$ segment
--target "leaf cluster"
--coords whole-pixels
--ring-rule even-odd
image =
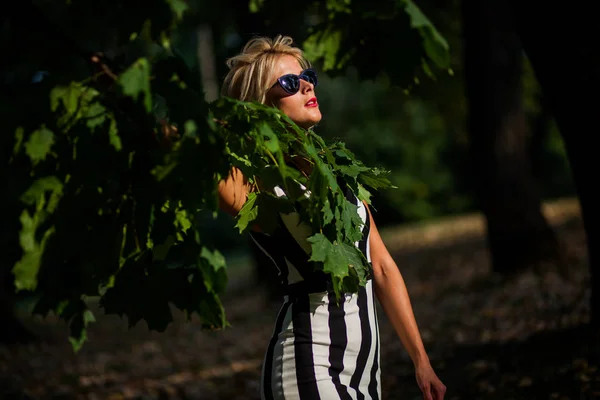
[[[326,144],[323,139],[312,130],[305,130],[299,127],[279,110],[256,103],[249,103],[223,98],[215,103],[212,110],[219,133],[224,139],[232,164],[241,170],[255,190],[250,193],[247,201],[238,216],[237,225],[241,233],[256,224],[266,233],[273,233],[277,225],[277,215],[298,212],[301,222],[309,226],[312,233],[306,243],[314,269],[321,270],[331,276],[334,289],[337,295],[343,292],[356,292],[360,285],[364,285],[369,274],[369,264],[355,243],[361,239],[363,222],[352,199],[348,199],[346,191],[350,190],[359,200],[369,204],[372,190],[391,187],[386,171],[365,166],[342,142]],[[274,191],[275,186],[283,190],[286,196],[278,196]]]
[[[336,293],[357,291],[368,277],[370,265],[355,244],[361,237],[362,220],[348,192],[369,204],[372,191],[391,186],[384,170],[364,166],[342,142],[326,144],[314,131],[301,129],[278,110],[258,104],[223,98],[207,105],[202,89],[186,64],[173,51],[171,38],[187,7],[183,0],[152,0],[143,7],[131,0],[119,2],[114,11],[92,0],[56,2],[38,1],[20,3],[10,22],[2,49],[7,54],[18,48],[18,39],[44,44],[7,66],[13,73],[2,72],[2,106],[0,112],[6,131],[2,138],[1,176],[7,190],[1,200],[4,224],[0,239],[4,254],[1,271],[13,274],[15,289],[32,293],[37,300],[34,312],[45,316],[52,311],[70,324],[72,346],[78,350],[86,338],[85,327],[95,319],[87,304],[96,299],[105,313],[126,316],[130,326],[145,320],[149,329],[164,331],[172,319],[171,306],[199,317],[206,328],[221,328],[228,325],[219,296],[228,282],[224,257],[218,250],[205,245],[198,222],[201,213],[218,211],[217,183],[235,166],[241,170],[254,187],[236,221],[241,233],[255,225],[271,233],[277,226],[277,215],[295,212],[312,233],[305,244],[314,268],[331,276]],[[391,35],[411,45],[421,64],[426,54],[438,64],[444,64],[444,43],[409,0],[394,2],[389,15],[382,3],[326,1],[323,24],[315,28],[306,43],[308,55],[325,62],[326,71],[336,72],[359,60],[370,60],[373,74],[379,61],[374,52],[375,29],[388,26]],[[394,18],[408,19],[412,30],[392,32]],[[24,82],[24,75],[44,70],[42,82]],[[267,5],[267,1],[253,2],[255,9]],[[354,17],[364,19],[359,32]],[[273,192],[277,186],[286,194],[280,197]]]

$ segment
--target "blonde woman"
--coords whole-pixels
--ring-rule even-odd
[[[326,275],[314,271],[309,261],[310,246],[305,239],[312,234],[307,226],[300,224],[297,213],[280,215],[277,231],[270,235],[261,233],[259,227],[251,233],[252,239],[273,261],[279,272],[286,293],[266,354],[262,372],[261,393],[262,399],[334,399],[381,399],[380,358],[380,346],[375,297],[379,300],[415,366],[417,382],[425,399],[443,399],[446,388],[438,378],[432,368],[422,342],[405,284],[399,270],[382,241],[367,205],[361,202],[349,191],[347,198],[356,204],[363,223],[363,238],[356,244],[372,265],[371,279],[358,293],[346,295],[341,305],[337,303]],[[249,41],[240,54],[228,60],[229,72],[224,81],[222,95],[245,101],[256,101],[279,108],[302,128],[311,129],[322,119],[315,91],[317,76],[299,48],[293,47],[291,38],[279,36],[274,39],[256,38]],[[220,203],[222,209],[235,216],[243,205],[250,189],[240,170],[233,169],[228,178],[219,183]],[[277,196],[286,196],[279,187],[271,188]]]

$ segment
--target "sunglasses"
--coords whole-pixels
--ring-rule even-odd
[[[312,68],[308,68],[300,73],[299,75],[293,74],[287,74],[279,77],[273,87],[279,84],[285,92],[291,95],[295,94],[299,91],[300,87],[300,79],[312,84],[315,88],[317,85],[317,74]]]

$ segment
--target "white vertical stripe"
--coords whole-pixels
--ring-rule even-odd
[[[261,383],[261,399],[266,400],[265,391],[271,390],[275,399],[281,398],[282,394],[280,389],[282,351],[283,349],[280,342],[281,332],[285,332],[288,323],[291,323],[291,307],[288,307],[289,297],[284,295],[284,301],[277,315],[276,321],[279,321],[282,312],[287,308],[286,314],[282,325],[282,329],[276,339],[273,354],[271,371],[266,371],[268,351],[265,357],[262,368]],[[266,373],[271,374],[271,389],[264,387]],[[277,331],[278,327],[276,322],[271,338],[272,337],[279,333]]]
[[[358,294],[347,295],[344,305],[345,319],[347,339],[347,344],[343,359],[344,368],[339,377],[340,383],[346,386],[352,399],[357,399],[357,394],[356,390],[350,387],[350,382],[357,365],[359,351],[361,346],[362,338],[361,322],[359,317]]]
[[[378,388],[378,392],[381,399],[381,361],[380,357],[381,351],[381,346],[378,347],[380,351],[376,354],[378,366],[376,376]],[[375,330],[374,332],[376,336],[377,343],[379,343],[379,327],[376,307],[374,307],[374,313],[373,315],[375,323]]]
[[[365,207],[363,203],[359,201],[359,204],[357,210],[358,214],[361,219],[363,223],[360,227],[361,232],[365,231],[364,230],[367,216],[367,212]],[[359,247],[360,240],[354,243],[356,247]]]
[[[371,263],[372,261],[371,262],[370,244],[370,230],[369,232],[366,239],[366,257],[368,262]]]
[[[324,292],[309,294],[310,302],[311,316],[312,346],[315,374],[318,389],[321,399],[338,399],[339,395],[331,377],[329,373],[330,364],[329,360],[330,332],[329,325],[328,294]]]
[[[279,370],[279,374],[277,382],[281,382],[280,400],[295,400],[300,398],[297,385],[295,359],[294,339],[292,313],[293,304],[288,310],[284,323],[282,332],[279,339],[282,348],[281,359],[281,365]]]
[[[363,222],[363,225],[361,225],[361,230],[363,230],[368,217],[367,211],[365,206],[363,202],[359,200],[359,202],[357,210],[359,216]]]
[[[374,315],[373,299],[372,280],[369,280],[366,285],[365,291],[367,295],[367,304],[368,316],[371,334],[371,345],[369,351],[367,360],[365,365],[365,369],[361,378],[359,386],[360,391],[368,397],[368,387],[371,380],[371,371],[376,355],[376,344],[378,340],[376,333],[376,329]]]

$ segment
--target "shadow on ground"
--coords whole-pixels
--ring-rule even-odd
[[[585,258],[585,239],[579,222],[572,221],[557,231],[573,252],[570,282],[552,273],[541,275],[528,271],[506,282],[490,274],[487,252],[481,239],[439,248],[396,252],[395,257],[407,283],[419,325],[433,365],[448,388],[447,399],[600,399],[599,340],[585,328],[589,313],[589,278]],[[0,399],[259,399],[259,382],[262,359],[279,304],[268,300],[260,287],[248,287],[243,291],[228,294],[224,300],[232,327],[222,332],[203,332],[198,321],[184,323],[181,313],[175,313],[175,322],[163,333],[148,332],[143,323],[127,330],[127,323],[117,317],[96,315],[98,320],[89,331],[89,341],[77,355],[73,353],[66,339],[67,327],[54,319],[26,319],[27,325],[39,335],[40,340],[34,344],[0,347]],[[411,363],[384,314],[380,311],[381,350],[383,399],[411,400],[420,398]]]

